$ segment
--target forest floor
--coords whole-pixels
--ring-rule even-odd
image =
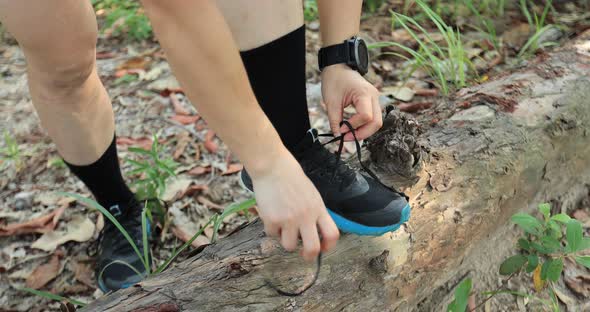
[[[18,150],[17,157],[8,160],[0,158],[0,311],[33,311],[58,310],[60,304],[16,290],[25,286],[40,289],[85,302],[102,295],[95,282],[93,253],[99,233],[105,222],[100,213],[66,197],[56,195],[56,191],[77,193],[89,197],[89,192],[66,168],[35,114],[27,88],[25,58],[13,39],[7,34],[0,44],[0,132],[15,140]],[[107,34],[100,35],[97,53],[98,71],[111,96],[116,118],[119,154],[125,178],[130,182],[140,178],[130,173],[133,165],[125,159],[139,160],[142,156],[129,151],[128,147],[150,148],[154,134],[158,136],[162,156],[171,157],[181,165],[176,170],[177,176],[168,183],[163,199],[168,203],[166,223],[156,225],[156,235],[152,248],[156,265],[162,263],[214,215],[230,204],[248,199],[248,195],[238,184],[239,161],[214,134],[187,99],[171,73],[163,53],[156,41],[131,42]],[[436,127],[437,123],[465,107],[448,105],[453,95],[443,95],[435,80],[425,71],[416,70],[407,78],[408,61],[383,53],[400,51],[390,47],[373,50],[372,66],[367,78],[381,90],[381,106],[392,105],[414,116],[422,128]],[[515,56],[532,34],[529,25],[513,11],[507,11],[505,19],[496,21],[504,48],[500,51],[491,48],[491,43],[478,31],[464,32],[465,50],[479,73],[469,80],[470,84],[485,82],[526,64],[528,59]],[[309,109],[312,125],[322,133],[329,132],[326,114],[320,102],[321,96],[316,56],[320,44],[317,20],[307,23],[307,67]],[[392,30],[389,6],[383,6],[362,22],[362,34],[370,42],[397,42],[416,48],[417,42],[403,29]],[[567,30],[556,30],[551,41],[562,42],[590,27],[590,16],[577,15],[575,6],[561,9],[551,18],[569,23]],[[251,213],[231,216],[225,219],[220,230],[220,238],[255,216]],[[525,299],[505,295],[498,298],[505,311],[527,310]],[[514,289],[525,291],[532,289],[532,282],[524,277],[510,280]],[[194,248],[210,243],[214,230],[210,227],[192,243]],[[573,214],[590,228],[589,207],[588,202]],[[590,296],[590,286],[579,285],[576,294]],[[344,156],[354,153],[354,145],[346,144]],[[541,57],[544,52],[538,51],[527,58]],[[189,251],[178,256],[177,262],[188,256]],[[590,272],[581,279],[590,282]],[[431,27],[432,36],[441,36]],[[0,147],[10,145],[6,139],[3,146],[0,139]]]

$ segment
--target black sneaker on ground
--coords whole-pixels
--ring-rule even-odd
[[[375,174],[362,164],[363,172],[356,172],[340,160],[343,144],[343,136],[336,137],[325,143],[319,143],[318,136],[334,136],[330,134],[318,134],[317,129],[310,129],[304,139],[297,146],[293,154],[300,164],[303,170],[319,191],[329,212],[339,229],[345,232],[361,235],[379,235],[397,230],[404,223],[410,219],[410,207],[406,195],[381,183]],[[253,187],[251,179],[246,171],[242,169],[241,176],[241,183],[244,188],[253,192]],[[336,141],[340,141],[339,151],[335,153],[330,152],[323,146]],[[361,150],[359,142],[355,138],[358,159],[361,160]],[[352,127],[346,120],[345,123],[354,134]]]
[[[99,287],[104,292],[114,291],[134,285],[146,277],[148,273],[144,264],[128,241],[115,225],[105,217],[105,225],[100,235],[99,240],[96,270],[96,275]],[[111,214],[117,219],[135,243],[141,254],[143,254],[142,223],[141,219],[142,207],[138,202],[134,200],[127,207],[113,206],[108,209]],[[148,220],[147,229],[150,238],[150,225]],[[151,256],[148,264],[151,265]]]

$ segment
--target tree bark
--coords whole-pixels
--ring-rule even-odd
[[[435,109],[443,121],[416,137],[421,128],[410,119],[395,113],[388,115],[385,128],[368,143],[373,166],[384,180],[404,185],[411,198],[412,216],[409,224],[396,232],[377,237],[342,236],[336,249],[324,255],[319,278],[314,286],[301,296],[289,297],[279,295],[265,283],[264,277],[272,262],[269,255],[277,253],[277,245],[264,236],[262,224],[257,221],[213,245],[207,247],[195,256],[133,287],[102,297],[86,307],[85,311],[414,311],[438,311],[443,309],[456,285],[468,275],[473,276],[479,288],[497,284],[497,267],[505,256],[514,250],[514,231],[508,220],[516,211],[531,211],[539,202],[552,201],[554,213],[572,208],[583,195],[587,196],[590,183],[590,74],[590,31],[573,42],[551,53],[538,55],[527,67],[484,84],[460,90],[455,98]],[[290,273],[274,270],[275,277]]]

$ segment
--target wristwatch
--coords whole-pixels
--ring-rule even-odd
[[[362,75],[367,74],[369,62],[367,45],[363,39],[357,37],[353,37],[346,40],[342,43],[325,47],[320,49],[318,55],[318,62],[320,70],[322,70],[327,66],[338,64],[345,64],[357,71]]]

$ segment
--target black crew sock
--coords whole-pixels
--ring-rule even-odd
[[[102,156],[98,160],[91,164],[82,166],[74,165],[64,161],[70,169],[88,188],[94,196],[97,202],[105,208],[108,209],[117,205],[122,213],[134,200],[134,195],[129,188],[123,179],[119,164],[116,145],[116,137],[114,137],[112,142]]]
[[[310,129],[310,124],[307,106],[306,89],[305,25],[271,42],[251,50],[241,52],[241,56],[248,75],[251,86],[261,107],[277,131],[286,147],[291,150],[304,138],[306,133]]]

